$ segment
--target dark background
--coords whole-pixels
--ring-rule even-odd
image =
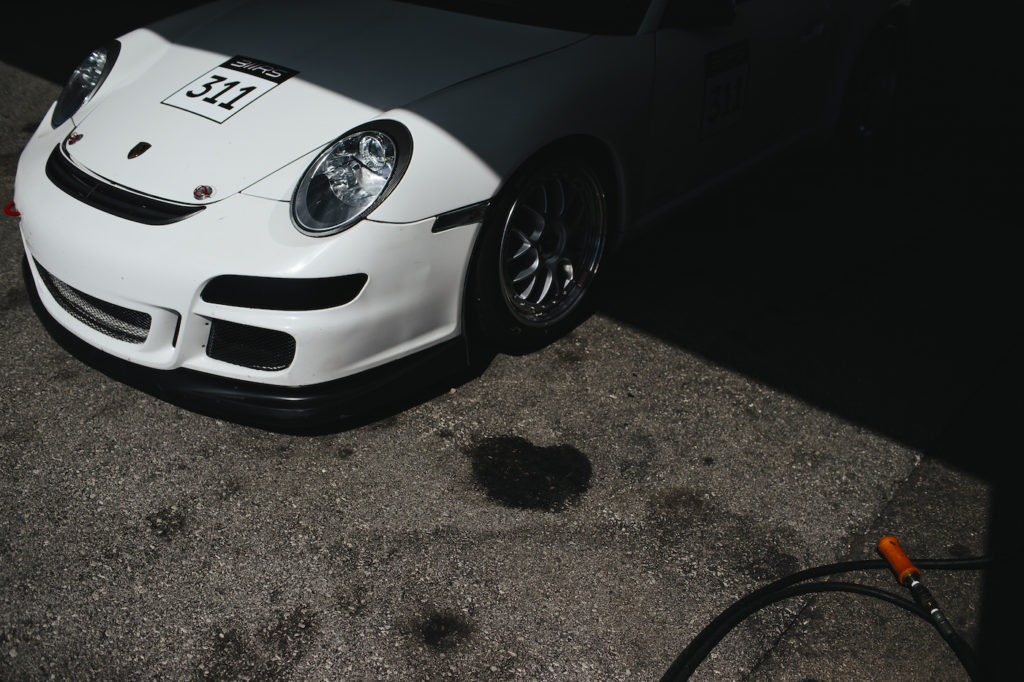
[[[1005,592],[1021,554],[1016,520],[1022,517],[1011,467],[1020,454],[1012,429],[1022,414],[1021,371],[1015,323],[1020,314],[1017,198],[1020,190],[1021,111],[1015,95],[1024,90],[1008,19],[966,4],[917,2],[914,13],[911,118],[901,157],[883,167],[866,169],[829,149],[806,150],[747,176],[695,204],[624,249],[599,292],[599,311],[922,450],[926,455],[991,481],[994,491],[988,544],[999,565],[987,575],[980,647],[990,664],[1004,674],[1021,671],[1013,654],[1020,598]],[[139,3],[111,13],[69,4],[9,22],[0,60],[59,83],[91,48],[137,26],[201,2],[180,2],[156,7]]]

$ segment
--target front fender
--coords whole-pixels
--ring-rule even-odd
[[[635,136],[648,134],[653,60],[653,36],[640,36],[593,36],[564,48],[465,81],[403,107],[382,113],[379,117],[399,121],[409,129],[413,140],[412,159],[403,179],[389,197],[368,217],[379,222],[407,223],[427,218],[491,198],[526,160],[558,140],[578,136],[594,137],[611,151],[624,176],[639,185],[643,175],[628,170],[639,165],[649,151],[634,143]],[[249,194],[288,202],[302,174],[320,150],[313,151],[244,191]],[[626,186],[627,196],[634,188]]]

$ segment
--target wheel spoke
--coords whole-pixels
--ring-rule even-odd
[[[535,254],[533,258],[526,267],[514,275],[512,279],[513,283],[518,284],[524,280],[534,275],[539,267],[540,265],[539,257]]]
[[[536,298],[535,302],[539,304],[543,302],[551,290],[555,277],[550,264],[548,264],[541,273],[540,277],[543,277],[543,284],[540,292]]]
[[[510,225],[522,233],[527,241],[534,242],[539,239],[544,230],[546,222],[544,215],[530,206],[523,204],[519,204],[516,208],[510,218]]]
[[[527,252],[531,250],[531,245],[527,242],[523,241],[512,256],[508,260],[514,260],[518,258]]]
[[[529,281],[524,289],[518,293],[519,298],[527,302],[529,296],[533,289],[536,283],[536,279],[534,278]]]
[[[564,276],[564,280],[561,286],[562,291],[567,290],[574,280],[574,270],[572,262],[568,258],[564,258],[559,261],[558,266],[561,270]]]
[[[506,261],[512,261],[518,258],[531,249],[532,246],[528,238],[521,232],[515,229],[510,229],[509,234],[515,237],[519,244],[515,248],[515,252],[506,257]]]

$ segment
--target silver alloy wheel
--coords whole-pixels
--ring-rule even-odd
[[[579,303],[598,268],[605,247],[607,227],[604,197],[596,176],[582,165],[552,167],[531,178],[510,208],[504,224],[499,250],[499,268],[501,288],[506,303],[517,320],[527,326],[546,327],[566,317]]]

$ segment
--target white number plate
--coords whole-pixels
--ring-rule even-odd
[[[236,56],[197,78],[163,100],[163,104],[182,109],[219,123],[223,122],[283,82],[297,74],[295,70],[242,56]]]

